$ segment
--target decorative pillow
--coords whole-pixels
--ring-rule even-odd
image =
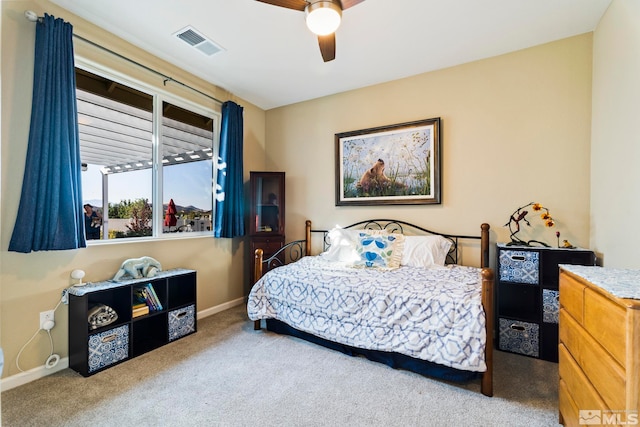
[[[365,267],[384,269],[394,269],[399,267],[402,255],[405,236],[401,234],[390,234],[386,232],[374,232],[367,230],[364,232],[359,232],[357,251],[361,258],[353,265]]]
[[[357,251],[356,248],[358,240],[358,235],[361,230],[349,230],[336,227],[329,231],[328,235],[331,246],[326,251],[321,254],[324,258],[331,261],[352,264],[359,260],[360,256]]]
[[[427,268],[445,265],[446,257],[452,245],[451,241],[442,236],[432,235],[434,236],[405,236],[404,248],[402,255],[401,265]]]

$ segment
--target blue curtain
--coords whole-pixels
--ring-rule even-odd
[[[26,161],[19,208],[9,247],[10,251],[28,253],[32,251],[74,249],[85,246],[81,183],[81,168],[75,87],[76,89],[72,35],[72,25],[46,14],[36,25],[34,74],[31,119]]]
[[[243,187],[244,183],[243,170],[243,108],[230,100],[222,104],[222,120],[218,163],[214,236],[228,238],[245,236],[244,217],[244,194]]]

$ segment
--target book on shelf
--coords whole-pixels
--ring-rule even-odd
[[[148,289],[146,287],[141,289],[142,294],[145,299],[147,303],[147,304],[151,310],[158,310],[158,309],[154,300]]]
[[[132,310],[132,318],[135,318],[144,315],[148,314],[150,310],[149,311],[149,307],[145,304],[144,303],[142,307],[134,308]]]
[[[144,294],[141,289],[137,288],[133,290],[134,298],[135,301],[133,306],[131,307],[140,307],[141,305],[148,306],[148,304],[144,295]]]
[[[144,303],[150,310],[157,311],[163,310],[163,307],[152,285],[149,283],[145,285],[134,290],[134,294],[139,304],[140,303]]]
[[[151,299],[151,298],[148,292],[145,288],[139,288],[134,291],[136,296],[139,301],[144,302],[147,307],[151,310],[156,310],[156,307]]]
[[[163,310],[163,307],[158,296],[155,291],[155,290],[151,284],[150,283],[146,285],[146,286],[151,295],[153,301],[157,308],[157,310]]]

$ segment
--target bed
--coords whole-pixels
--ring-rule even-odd
[[[313,230],[310,221],[305,222],[305,239],[290,242],[268,259],[263,259],[262,249],[256,249],[254,266],[256,281],[249,294],[247,310],[256,330],[261,329],[263,319],[268,330],[301,338],[350,355],[361,356],[396,368],[409,370],[429,377],[464,383],[480,378],[482,395],[493,396],[493,359],[492,355],[493,319],[493,271],[488,268],[489,224],[482,224],[479,236],[443,234],[400,220],[376,219],[357,222],[345,227],[328,230]],[[463,266],[459,263],[462,244],[480,247],[480,267]],[[318,255],[312,255],[311,235],[322,235]]]

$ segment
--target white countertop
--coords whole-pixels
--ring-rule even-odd
[[[569,272],[573,273],[602,288],[611,294],[619,298],[640,299],[640,270],[628,269],[620,269],[595,266],[588,266],[560,264],[560,267]]]

